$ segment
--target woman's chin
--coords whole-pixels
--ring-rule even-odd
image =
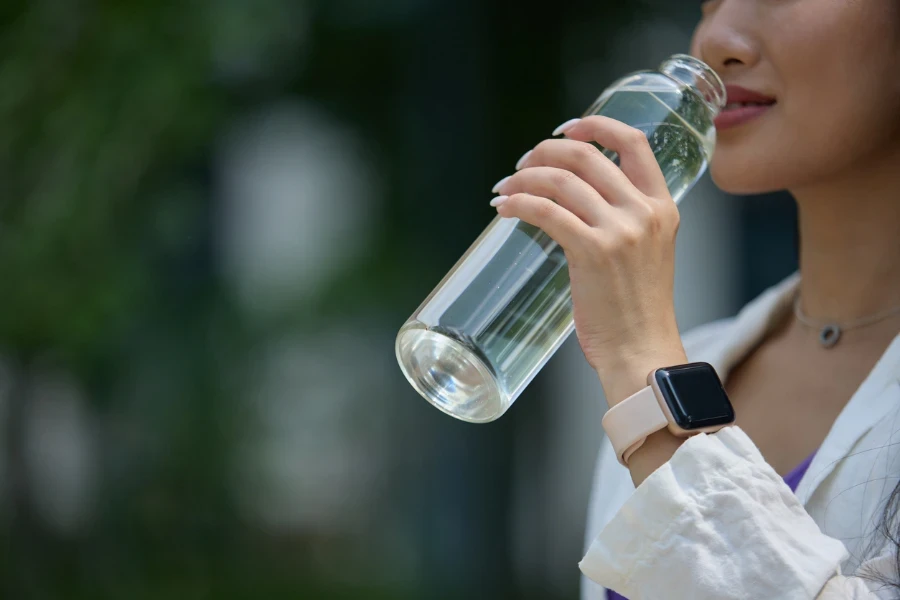
[[[772,173],[765,173],[746,164],[730,163],[726,161],[718,161],[714,159],[710,169],[711,178],[717,187],[728,194],[739,195],[752,195],[769,193],[785,189],[785,186],[780,184],[771,177]]]

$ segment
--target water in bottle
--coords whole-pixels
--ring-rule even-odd
[[[522,221],[496,217],[404,325],[397,336],[395,348],[399,364],[408,381],[427,400],[446,413],[469,422],[489,422],[502,415],[574,329],[569,276],[564,251],[543,231]],[[725,101],[724,85],[710,68],[693,57],[677,55],[664,62],[658,71],[637,72],[621,79],[605,91],[584,115],[607,115],[645,132],[675,201],[679,202],[705,170],[716,140],[713,120]],[[610,159],[617,161],[616,153],[600,148]]]

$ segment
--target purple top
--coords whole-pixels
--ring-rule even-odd
[[[790,488],[792,492],[795,492],[801,480],[807,471],[816,453],[815,451],[783,478],[785,482]],[[613,591],[607,590],[607,600],[627,600],[624,597]]]

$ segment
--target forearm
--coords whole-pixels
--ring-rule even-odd
[[[696,436],[684,442],[671,457],[657,456],[660,465],[643,482],[593,542],[581,564],[582,571],[594,581],[627,597],[662,598],[669,600],[715,600],[755,598],[780,598],[844,600],[876,598],[861,581],[844,581],[837,570],[848,555],[844,545],[822,532],[781,478],[765,461],[750,439],[738,427],[729,427],[715,434]],[[641,459],[636,452],[632,459],[650,462],[650,458],[666,448],[650,439]],[[632,467],[633,475],[654,469],[654,464]]]
[[[669,461],[685,440],[675,437],[668,430],[664,429],[649,436],[643,445],[631,455],[628,465],[634,485],[638,486],[657,469]]]

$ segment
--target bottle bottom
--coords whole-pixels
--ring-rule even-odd
[[[408,381],[426,400],[445,413],[461,420],[473,423],[483,423],[492,421],[500,417],[508,407],[507,398],[492,372],[480,357],[478,352],[457,339],[423,328],[413,327],[401,331],[396,342],[396,353],[399,364]]]

